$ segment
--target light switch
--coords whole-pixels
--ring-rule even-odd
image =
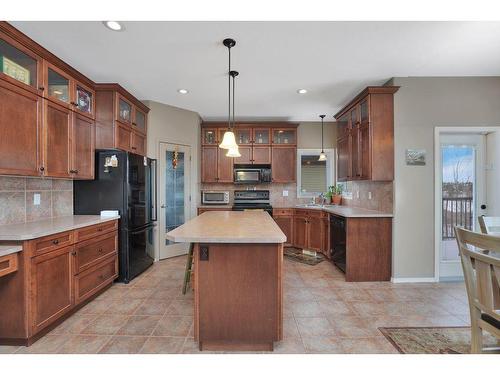
[[[283,190],[282,195],[284,197],[288,197],[288,190]]]
[[[41,195],[39,193],[35,193],[33,196],[34,201],[33,202],[34,205],[40,205],[41,201]]]

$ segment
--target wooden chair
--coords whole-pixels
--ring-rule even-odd
[[[455,231],[460,253],[468,296],[471,319],[471,353],[477,353],[489,352],[494,353],[500,353],[500,237],[472,232],[455,226]],[[483,348],[483,329],[497,338],[498,348]]]
[[[500,217],[493,217],[479,216],[478,219],[480,225],[481,231],[481,232],[485,234],[500,235]]]

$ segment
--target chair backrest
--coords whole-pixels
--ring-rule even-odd
[[[500,309],[500,236],[495,236],[486,234],[476,233],[459,227],[455,227],[455,231],[464,273],[469,302],[472,311],[473,306],[490,315],[498,318],[498,314],[495,310]]]
[[[500,217],[495,217],[479,216],[478,219],[482,233],[487,234],[489,234],[500,235]]]

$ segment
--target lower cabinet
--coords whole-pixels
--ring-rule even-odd
[[[23,242],[23,251],[17,254],[18,260],[17,270],[0,278],[0,299],[3,307],[8,305],[9,309],[0,309],[0,344],[29,345],[43,334],[52,324],[70,313],[111,283],[118,275],[118,244],[117,221],[99,224]],[[82,233],[100,233],[89,239],[83,239]]]
[[[318,252],[322,252],[325,256],[329,256],[328,245],[329,230],[328,213],[318,210],[295,209],[293,220],[293,246],[299,248],[313,250]]]
[[[293,246],[294,220],[293,215],[294,209],[273,209],[273,217],[275,221],[283,232],[287,238],[286,242],[283,246]]]
[[[31,324],[33,333],[36,333],[56,320],[72,309],[74,304],[73,291],[73,282],[72,259],[73,245],[32,258],[31,261],[31,287],[30,300],[32,316],[31,317]]]

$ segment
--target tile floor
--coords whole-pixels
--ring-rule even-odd
[[[464,283],[394,284],[388,282],[346,283],[343,276],[333,265],[325,261],[313,267],[284,259],[284,339],[275,345],[274,353],[398,353],[376,327],[413,326],[468,326],[469,315]],[[182,296],[181,290],[185,261],[185,256],[157,262],[143,274],[128,285],[116,284],[63,322],[44,337],[29,347],[0,346],[0,353],[200,353],[193,338],[193,292]]]

